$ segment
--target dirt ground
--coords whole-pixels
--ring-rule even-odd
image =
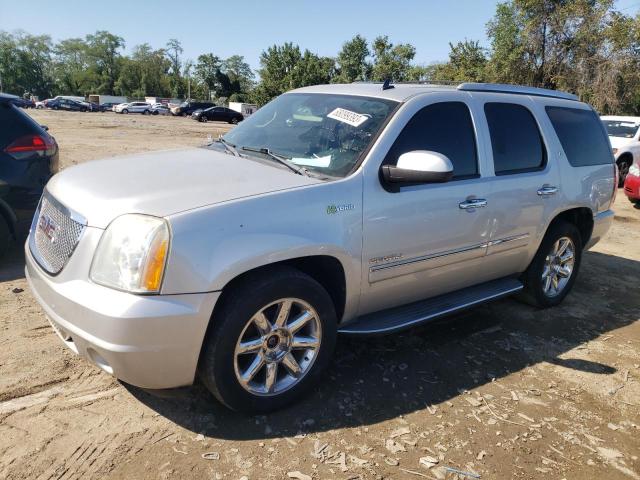
[[[509,298],[402,334],[382,338],[340,339],[335,359],[324,383],[309,398],[286,410],[266,416],[249,417],[227,411],[201,386],[154,393],[123,384],[71,353],[56,336],[29,291],[24,276],[20,245],[0,265],[0,479],[252,479],[489,479],[640,479],[640,210],[634,209],[620,190],[614,225],[606,239],[585,255],[574,290],[560,307],[542,312]],[[223,124],[199,124],[189,119],[38,111],[31,114],[59,140],[63,166],[122,153],[202,144],[207,137],[228,129]]]

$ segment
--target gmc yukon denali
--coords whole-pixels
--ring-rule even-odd
[[[462,84],[456,87],[387,83],[311,86],[281,95],[224,136],[203,148],[148,153],[82,164],[55,175],[45,187],[26,245],[26,273],[32,290],[58,335],[70,349],[126,383],[156,389],[189,385],[198,377],[225,406],[250,413],[271,411],[298,399],[316,384],[330,361],[337,335],[388,334],[513,293],[538,308],[558,306],[574,285],[584,251],[603,237],[611,223],[617,175],[609,139],[595,111],[571,94],[533,88],[485,84]]]

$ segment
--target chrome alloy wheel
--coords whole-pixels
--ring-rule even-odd
[[[568,237],[560,237],[554,244],[551,250],[545,260],[542,276],[543,288],[544,294],[548,297],[554,297],[560,294],[564,290],[572,275],[575,263],[575,246],[572,240]]]
[[[252,317],[245,326],[236,344],[234,355],[234,367],[237,380],[244,389],[255,395],[268,396],[280,394],[297,384],[310,370],[319,352],[322,335],[322,328],[317,312],[305,301],[294,298],[284,298],[265,306]]]

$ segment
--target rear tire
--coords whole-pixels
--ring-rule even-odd
[[[334,305],[327,291],[311,277],[293,268],[278,267],[251,276],[235,285],[216,312],[204,343],[199,366],[199,375],[203,382],[219,401],[231,409],[253,414],[274,411],[294,402],[307,393],[317,384],[330,361],[336,342],[337,320]],[[277,319],[281,311],[288,312],[278,324]],[[292,301],[290,308],[281,307]],[[253,342],[254,346],[246,350]]]
[[[551,225],[529,267],[522,276],[524,289],[520,296],[523,301],[539,308],[547,308],[559,305],[570,291],[578,274],[582,255],[582,240],[579,232],[575,225],[564,221],[560,221]]]
[[[618,187],[621,188],[624,186],[625,180],[629,170],[633,162],[633,160],[629,158],[625,154],[622,158],[618,160],[617,164],[619,173],[618,183]]]
[[[11,232],[9,226],[4,218],[0,214],[0,259],[2,259],[7,252],[9,248],[11,241],[12,237]]]

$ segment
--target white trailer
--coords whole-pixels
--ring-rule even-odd
[[[124,96],[100,95],[95,94],[93,95],[88,95],[88,101],[94,103],[101,105],[105,103],[115,103],[113,104],[128,103],[128,98]]]
[[[243,103],[239,102],[229,102],[229,108],[240,113],[245,117],[248,117],[257,111],[258,106],[254,104]]]

